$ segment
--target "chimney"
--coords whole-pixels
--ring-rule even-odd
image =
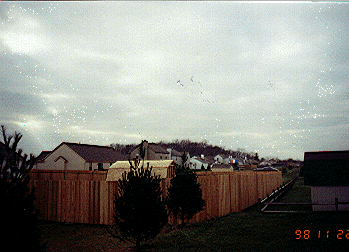
[[[149,145],[147,140],[143,140],[143,147],[145,151],[145,153],[144,160],[148,160],[148,147]]]

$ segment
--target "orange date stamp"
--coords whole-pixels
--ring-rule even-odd
[[[312,231],[308,229],[301,230],[299,229],[294,231],[296,236],[295,239],[299,240],[318,239],[330,239],[345,240],[349,240],[349,229],[345,229],[331,230],[333,231],[327,230],[316,230]]]

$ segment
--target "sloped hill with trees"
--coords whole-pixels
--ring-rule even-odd
[[[221,147],[212,145],[207,143],[207,141],[197,142],[193,142],[188,139],[186,140],[180,140],[176,139],[171,142],[161,141],[157,143],[161,145],[164,149],[170,148],[175,150],[181,152],[185,151],[191,155],[189,156],[199,156],[202,154],[206,156],[214,156],[220,154],[229,154],[235,157],[242,157],[253,158],[255,153],[247,153],[244,149],[239,149],[235,151],[231,150],[227,150]],[[126,145],[114,143],[109,145],[121,153],[125,155],[130,153],[134,149],[137,144],[128,144]]]

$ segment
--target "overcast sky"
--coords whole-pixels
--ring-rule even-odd
[[[187,139],[198,141],[206,139],[208,143],[234,150],[242,148],[249,152],[258,152],[260,157],[271,157],[303,159],[304,151],[349,150],[349,4],[337,2],[316,3],[306,2],[281,3],[235,2],[121,2],[0,2],[0,84],[0,123],[7,127],[9,133],[19,132],[23,134],[21,146],[25,152],[37,155],[44,150],[51,150],[64,141],[103,145],[114,143],[138,143],[143,139],[153,142]]]

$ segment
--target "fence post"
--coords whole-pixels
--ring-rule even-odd
[[[258,209],[260,213],[261,211],[261,207],[262,209],[261,203],[261,199],[262,198],[258,197]]]
[[[337,212],[338,210],[338,198],[335,198],[335,208]]]

